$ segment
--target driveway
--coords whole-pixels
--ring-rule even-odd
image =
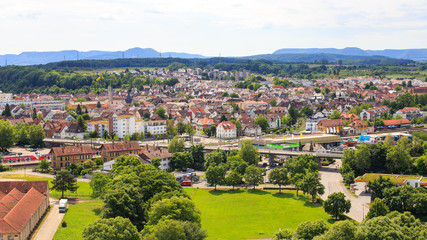
[[[341,161],[337,160],[334,164],[326,167],[322,167],[319,172],[320,174],[322,184],[325,186],[325,193],[320,197],[325,201],[329,195],[335,192],[342,192],[346,195],[346,199],[349,199],[351,202],[351,207],[350,212],[346,214],[346,215],[359,222],[363,220],[369,210],[370,194],[361,193],[364,189],[364,183],[357,183],[355,193],[358,197],[353,196],[345,186],[341,175],[337,170],[341,165]]]
[[[33,240],[49,240],[53,239],[55,233],[63,218],[65,214],[66,213],[59,213],[59,200],[50,199],[51,206],[52,208],[51,210],[40,227],[38,231],[33,238]]]

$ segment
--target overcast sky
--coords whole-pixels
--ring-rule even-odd
[[[209,56],[236,56],[270,53],[281,48],[337,47],[359,47],[363,49],[378,49],[427,48],[427,0],[421,0],[0,0],[0,54],[34,51],[63,50],[75,49],[80,51],[95,50],[125,50],[132,47],[151,48],[163,52],[167,51],[197,53]]]

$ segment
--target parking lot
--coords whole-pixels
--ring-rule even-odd
[[[10,152],[8,153],[3,153],[4,158],[5,157],[22,156],[37,156],[37,153],[41,155],[48,154],[49,154],[50,149],[48,148],[41,148],[33,149],[37,151],[29,151],[32,149],[21,147],[15,146],[9,149]]]

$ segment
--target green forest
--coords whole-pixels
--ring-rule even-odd
[[[39,92],[46,93],[65,93],[69,92],[76,93],[98,92],[104,90],[110,85],[114,88],[127,88],[134,87],[141,90],[144,85],[166,84],[171,86],[175,81],[169,81],[163,82],[157,79],[127,72],[119,74],[98,74],[92,73],[100,69],[120,68],[124,70],[133,69],[138,72],[142,72],[146,68],[167,68],[172,70],[183,67],[191,68],[216,69],[223,71],[232,71],[248,70],[256,74],[299,79],[332,78],[358,77],[356,76],[404,79],[412,79],[427,80],[427,64],[385,65],[328,65],[327,61],[319,61],[315,64],[298,63],[294,64],[289,64],[264,60],[249,60],[226,58],[194,59],[159,58],[151,59],[128,59],[67,61],[36,66],[12,66],[0,67],[0,88],[3,92],[22,93]],[[207,80],[207,75],[203,73],[203,78]],[[234,81],[234,75],[229,78]]]

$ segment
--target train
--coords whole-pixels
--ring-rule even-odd
[[[0,157],[0,163],[3,164],[8,165],[12,165],[22,163],[29,163],[37,161],[40,161],[44,159],[50,161],[51,155],[49,154],[42,154],[38,159],[37,156],[6,156]],[[101,155],[101,151],[99,150],[93,150],[93,156],[96,157],[100,157]]]

